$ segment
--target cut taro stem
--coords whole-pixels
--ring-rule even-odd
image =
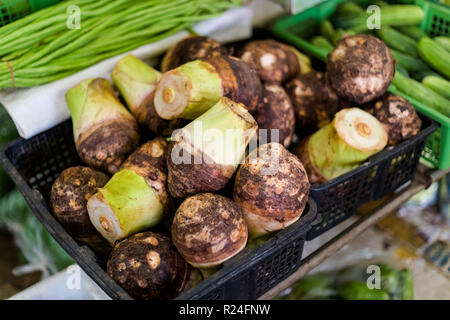
[[[140,113],[138,109],[148,96],[153,93],[161,76],[160,72],[152,68],[139,59],[132,55],[127,55],[117,63],[111,75],[112,80],[119,90],[126,102],[130,110],[135,116]]]
[[[191,142],[194,148],[201,151],[208,159],[212,159],[215,164],[237,166],[240,162],[245,154],[245,150],[250,140],[255,136],[257,128],[256,122],[246,109],[243,104],[236,103],[225,97],[224,97],[207,112],[181,130]],[[201,140],[195,139],[201,134]],[[201,132],[196,131],[201,129]]]
[[[94,226],[106,240],[112,244],[116,241],[155,225],[161,221],[163,214],[163,207],[157,196],[151,187],[147,184],[143,178],[133,171],[125,169],[120,171],[114,175],[104,188],[100,188],[97,194],[91,197],[88,202],[88,210],[90,219]]]
[[[380,151],[386,146],[388,137],[386,131],[381,123],[374,117],[370,114],[358,108],[344,109],[337,113],[332,123],[322,128],[312,135],[308,144],[308,150],[314,166],[325,178],[329,180],[345,173],[358,166],[372,155]]]
[[[223,94],[222,81],[215,69],[209,64],[199,60],[194,60],[164,74],[163,74],[156,90],[154,103],[156,111],[161,118],[168,120],[179,118],[190,119],[195,119],[214,105],[220,98]]]

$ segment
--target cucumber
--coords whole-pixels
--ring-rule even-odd
[[[422,37],[426,37],[427,35],[420,27],[416,26],[401,26],[397,27],[397,31],[398,30],[405,35],[417,41],[421,39]]]
[[[443,114],[448,117],[450,117],[450,101],[417,81],[405,76],[399,72],[396,72],[392,83],[398,90],[418,101],[435,110]]]
[[[332,51],[334,48],[334,47],[325,37],[321,36],[316,36],[312,38],[310,42],[315,46],[318,47],[325,49],[329,52],[328,53]]]
[[[341,16],[351,14],[357,15],[360,14],[364,14],[365,12],[365,10],[357,4],[353,2],[343,2],[336,7],[336,11],[335,12],[338,16],[341,15]]]
[[[450,53],[434,40],[428,37],[423,37],[417,44],[417,48],[420,55],[424,60],[428,64],[439,73],[443,75],[448,79],[450,79],[450,64],[449,66],[450,58]]]
[[[450,37],[442,36],[436,36],[438,37],[434,37],[433,39],[444,48],[449,52],[450,52]]]
[[[15,126],[9,115],[2,105],[0,103],[0,148],[5,144],[10,141],[18,137],[18,134]],[[6,173],[2,167],[0,162],[0,198],[13,188],[13,184],[9,177]]]
[[[376,32],[379,38],[387,45],[391,48],[396,49],[401,52],[406,53],[414,57],[418,57],[417,44],[415,40],[388,26],[383,26],[382,28],[377,30]]]
[[[450,81],[438,76],[429,75],[429,76],[424,77],[422,80],[422,84],[427,87],[439,94],[450,100]]]
[[[421,60],[399,51],[391,48],[391,52],[398,65],[399,65],[411,73],[421,73],[423,72],[430,71],[430,69],[427,64],[426,64]]]
[[[380,8],[381,27],[390,26],[417,25],[424,19],[424,11],[419,6],[413,5],[385,5]],[[338,15],[333,19],[336,28],[351,29],[357,27],[366,26],[367,19],[373,14],[364,12],[364,13],[347,15],[349,14]]]
[[[329,20],[322,20],[320,24],[320,34],[325,38],[330,41],[333,41],[335,33],[335,30],[332,24]]]

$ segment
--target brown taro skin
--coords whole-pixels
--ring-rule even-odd
[[[419,117],[411,103],[402,97],[400,96],[388,93],[383,96],[382,98],[375,102],[371,103],[367,109],[367,111],[376,117],[385,127],[388,133],[388,145],[393,146],[398,144],[416,135],[420,131],[421,125],[421,121]]]
[[[98,234],[91,222],[87,210],[87,202],[89,198],[97,192],[97,188],[103,187],[109,179],[107,175],[103,173],[87,167],[78,166],[68,168],[61,173],[52,185],[50,200],[51,206],[56,217],[67,231],[79,239],[88,237],[93,234]]]
[[[262,94],[263,90],[261,82],[255,70],[249,65],[240,59],[230,56],[221,56],[204,59],[204,61],[212,65],[222,80],[223,95],[236,102],[243,103],[250,113],[254,113],[262,99]]]
[[[201,268],[215,267],[240,252],[245,246],[248,236],[247,226],[244,219],[242,211],[235,202],[223,196],[209,193],[202,193],[187,198],[180,206],[175,215],[172,226],[172,238],[176,247],[181,254],[191,265]]]
[[[146,182],[154,191],[167,213],[172,210],[172,200],[167,188],[167,178],[166,155],[168,144],[164,138],[160,137],[145,143],[132,153],[122,165],[121,170],[125,169],[132,170],[142,177],[143,177]]]
[[[308,199],[310,186],[305,168],[298,158],[287,150],[282,145],[275,143],[270,143],[261,146],[248,155],[244,164],[241,165],[236,176],[234,188],[234,200],[243,208],[244,212],[249,212],[266,219],[274,220],[282,224],[286,223],[301,215],[306,205]]]
[[[244,47],[241,53],[240,58],[251,66],[258,74],[263,82],[278,84],[281,84],[300,73],[300,65],[296,53],[287,46],[272,39],[265,40],[258,40],[247,43]]]
[[[279,142],[287,148],[290,146],[295,127],[295,114],[293,106],[289,97],[285,91],[281,86],[273,84],[265,84],[263,91],[263,98],[257,110],[255,117],[259,130],[263,129],[267,129],[267,142],[272,142],[273,137],[272,138],[271,129],[278,129],[278,140],[273,142]]]
[[[186,153],[190,159],[184,163],[174,163],[171,158],[172,153],[176,153],[176,149],[178,142],[172,140],[169,144],[167,155],[168,181],[168,188],[171,195],[175,198],[182,198],[202,192],[215,192],[224,188],[235,172],[235,167],[230,165],[222,165],[216,164],[205,154],[197,154],[198,150],[191,153],[185,149],[180,148],[180,158],[182,153]],[[196,154],[198,159],[203,159],[200,163],[196,163]]]
[[[389,49],[381,40],[369,35],[356,35],[343,38],[338,42],[336,48],[328,55],[327,74],[331,86],[339,96],[345,99],[358,104],[363,104],[381,96],[385,93],[392,81],[395,70],[395,62]]]
[[[112,174],[116,173],[124,160],[128,157],[130,153],[138,147],[140,138],[136,121],[131,121],[127,119],[121,119],[119,120],[114,120],[97,124],[93,128],[82,133],[76,144],[77,151],[81,159],[88,165]]]
[[[140,105],[135,111],[135,115],[138,122],[142,127],[146,129],[155,136],[161,135],[170,125],[170,121],[160,118],[156,111],[154,104],[154,95],[155,91],[154,91],[146,97]]]
[[[306,135],[312,133],[331,122],[336,112],[339,112],[339,99],[335,92],[330,87],[323,73],[316,71],[312,71],[308,73],[299,75],[286,84],[286,90],[291,100],[294,107],[298,132],[302,135]]]
[[[218,42],[211,38],[203,36],[189,36],[180,41],[168,51],[163,60],[162,65],[162,71],[165,72],[176,68],[181,65],[191,61],[204,58],[228,55],[228,50]]]
[[[188,279],[190,271],[190,267],[178,252],[168,237],[152,232],[141,232],[116,243],[107,263],[107,273],[111,277],[125,290],[135,299],[146,300],[153,300],[172,299],[182,292]]]

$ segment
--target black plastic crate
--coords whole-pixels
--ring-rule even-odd
[[[426,138],[438,128],[437,123],[424,115],[419,113],[422,123],[421,131],[415,136],[394,147],[390,147],[374,155],[366,162],[357,168],[324,184],[312,185],[310,191],[310,197],[316,201],[317,205],[318,216],[305,240],[312,240],[353,215],[357,208],[369,201],[379,199],[395,190],[411,180],[416,169],[423,149]]]
[[[53,215],[49,205],[49,199],[52,183],[61,172],[68,167],[82,164],[76,152],[73,137],[71,120],[69,120],[47,131],[27,140],[19,139],[4,146],[0,155],[4,167],[23,195],[38,219],[55,239],[93,280],[113,299],[132,299],[129,295],[105,273],[105,262],[100,258],[87,246],[76,242],[59,223]],[[177,299],[255,299],[286,278],[299,268],[301,260],[303,248],[306,235],[316,217],[317,212],[314,200],[310,200],[301,217],[297,222],[285,229],[275,234],[267,241],[252,250],[246,249],[225,263],[220,270],[188,291],[181,294]]]

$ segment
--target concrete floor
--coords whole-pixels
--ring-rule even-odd
[[[30,286],[40,280],[40,272],[36,272],[21,276],[17,276],[13,275],[12,270],[23,263],[20,260],[20,252],[14,244],[11,236],[4,231],[0,230],[0,299],[5,299]]]

